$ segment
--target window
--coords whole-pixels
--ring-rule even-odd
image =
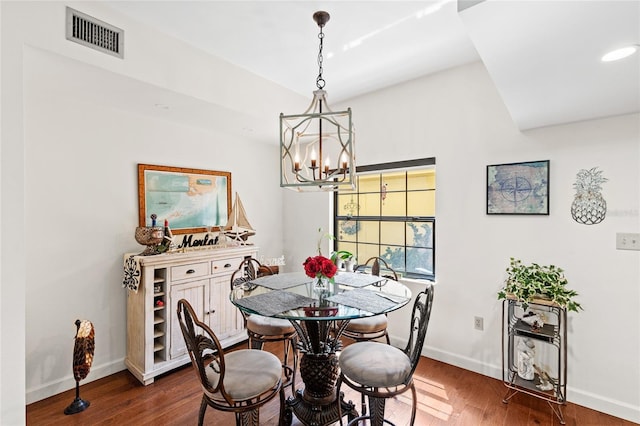
[[[354,254],[361,264],[371,257],[379,256],[386,260],[392,268],[405,277],[435,279],[435,175],[435,158],[423,159],[357,167],[357,189],[349,192],[336,192],[334,196],[334,221],[335,249],[348,251]]]

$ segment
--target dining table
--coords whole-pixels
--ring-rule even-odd
[[[339,395],[336,385],[340,372],[337,353],[343,348],[340,337],[350,320],[387,313],[401,308],[411,300],[411,290],[400,282],[389,278],[363,273],[338,271],[330,281],[307,277],[304,272],[290,272],[263,276],[247,282],[231,290],[230,301],[245,313],[290,320],[298,335],[298,349],[302,354],[300,362],[300,373],[304,386],[286,400],[285,421],[290,426],[294,414],[301,423],[310,426],[325,426],[340,420],[340,416],[348,415],[349,420],[359,416],[354,403],[345,401],[343,393]]]

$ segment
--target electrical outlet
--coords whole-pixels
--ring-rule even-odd
[[[474,317],[474,329],[482,331],[483,329],[483,318],[481,317],[476,317],[478,316]]]
[[[635,250],[640,251],[640,233],[616,233],[616,248],[619,250]]]

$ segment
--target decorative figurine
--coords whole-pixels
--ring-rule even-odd
[[[79,389],[79,382],[88,376],[93,360],[95,347],[94,338],[95,334],[93,325],[89,320],[75,320],[76,332],[73,357],[73,375],[76,382],[76,395],[74,401],[64,410],[64,414],[69,415],[78,413],[85,410],[90,406],[90,402],[80,398]]]
[[[518,376],[525,380],[534,380],[535,374],[534,363],[535,347],[531,339],[525,338],[517,344],[517,372]]]
[[[535,370],[538,374],[539,381],[540,383],[536,385],[537,388],[542,391],[547,391],[551,390],[555,387],[554,386],[548,374],[543,370],[536,365],[534,365]]]

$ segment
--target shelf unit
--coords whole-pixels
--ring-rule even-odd
[[[562,408],[566,403],[567,371],[567,336],[566,309],[545,300],[535,300],[524,309],[523,303],[516,300],[508,299],[503,302],[502,322],[503,326],[502,353],[502,360],[503,382],[508,389],[503,402],[508,403],[511,398],[518,393],[524,393],[547,401],[561,424],[565,424]],[[533,380],[528,380],[518,375],[518,344],[528,342],[535,347],[534,365],[535,371]],[[537,314],[543,317],[545,324],[541,327],[534,327],[522,320],[529,312]],[[544,390],[540,388],[544,381],[548,381],[550,389]]]
[[[230,278],[245,257],[256,257],[258,249],[252,245],[239,247],[212,249],[181,253],[170,253],[139,257],[141,273],[138,292],[127,290],[127,353],[125,364],[131,373],[144,385],[152,384],[155,377],[190,362],[177,318],[176,310],[178,300],[185,297],[194,308],[199,318],[211,327],[225,348],[248,339],[241,313],[229,300]]]
[[[167,324],[166,311],[165,307],[167,303],[167,289],[166,268],[153,269],[153,282],[154,286],[153,291],[153,309],[154,313],[153,328],[153,342],[154,362],[159,363],[167,360],[164,349],[166,348]]]

